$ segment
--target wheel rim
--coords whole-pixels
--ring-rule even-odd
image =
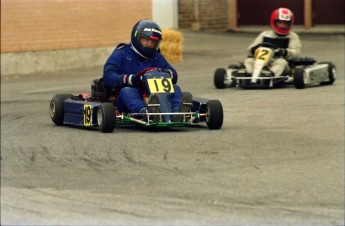
[[[304,70],[303,75],[303,83],[306,84],[307,84],[308,80],[306,72]]]
[[[224,84],[229,85],[232,83],[232,80],[230,75],[229,77],[226,71],[225,72],[223,76],[224,78]]]
[[[98,109],[97,114],[97,121],[99,126],[101,126],[103,122],[102,112],[101,109]]]
[[[54,118],[56,110],[56,107],[54,102],[51,102],[50,105],[50,117],[53,118]]]
[[[206,122],[209,122],[210,114],[211,116],[210,112],[210,108],[208,107],[207,107],[207,113],[206,118]]]

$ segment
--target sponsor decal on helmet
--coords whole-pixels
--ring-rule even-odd
[[[291,16],[288,10],[284,9],[280,9],[279,11],[280,11],[278,15],[279,15],[279,19],[282,20],[288,21],[291,20]]]
[[[157,30],[153,28],[144,28],[143,31],[150,31],[155,32],[161,34],[161,31]]]

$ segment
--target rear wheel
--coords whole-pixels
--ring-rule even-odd
[[[336,79],[336,67],[333,63],[329,62],[321,62],[318,64],[327,64],[328,66],[328,71],[329,81],[319,83],[322,85],[329,85],[333,84]]]
[[[209,129],[219,129],[222,127],[223,121],[223,108],[221,102],[218,100],[209,100],[207,104],[207,110],[206,123]]]
[[[114,105],[110,103],[103,103],[99,105],[97,113],[97,118],[98,128],[99,128],[101,132],[108,133],[113,131],[116,123],[116,118]]]
[[[64,117],[64,101],[69,98],[73,97],[73,95],[71,94],[58,94],[54,96],[50,102],[50,104],[49,111],[51,120],[58,126],[63,125]]]
[[[182,97],[186,95],[194,96],[191,94],[193,93],[188,92],[184,92],[186,91],[182,92]]]
[[[293,81],[295,88],[299,89],[303,89],[305,88],[306,80],[306,75],[304,69],[305,68],[296,68],[295,73],[293,77]]]

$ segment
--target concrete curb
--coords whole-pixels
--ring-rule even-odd
[[[48,51],[27,52],[17,53],[1,53],[1,76],[18,75],[22,75],[43,72],[51,72],[63,70],[94,67],[103,65],[116,46],[111,47],[90,48],[76,49],[71,49]],[[306,29],[302,26],[294,26],[294,31],[300,34],[314,34],[337,35],[345,35],[345,27],[342,25],[330,25],[328,26],[316,26],[310,29]],[[241,26],[235,31],[229,31],[227,32],[241,33],[253,33],[257,34],[264,30],[270,29],[270,26]],[[181,29],[182,32],[191,32],[196,34],[200,33],[201,34],[205,32],[212,33],[205,31],[194,31]],[[218,32],[221,33],[227,33],[225,32]]]
[[[345,25],[321,25],[310,28],[312,29],[307,29],[302,26],[293,26],[293,31],[297,33],[298,34],[318,34],[341,35],[345,35]],[[270,26],[243,26],[239,27],[235,30],[230,31],[230,32],[249,33],[259,33],[265,30],[271,30]]]
[[[58,50],[46,51],[24,52],[18,53],[1,53],[1,76],[16,75],[22,75],[43,72],[51,72],[55,71],[79,68],[99,66],[104,64],[108,57],[115,47],[103,47],[99,48],[93,48],[71,49]]]

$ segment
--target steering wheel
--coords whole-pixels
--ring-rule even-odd
[[[274,49],[278,49],[278,46],[272,43],[266,42],[264,42],[259,44],[258,43],[257,47],[265,47]]]
[[[150,68],[146,68],[136,73],[135,76],[141,76],[145,74],[147,72],[152,70],[156,70],[160,68],[156,67],[148,67]]]

